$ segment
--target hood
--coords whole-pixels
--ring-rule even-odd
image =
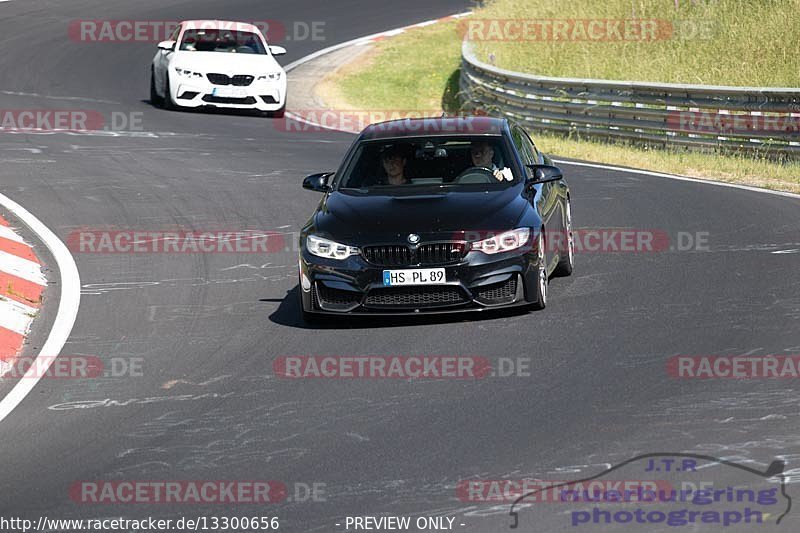
[[[393,241],[399,239],[404,242],[409,233],[416,233],[425,238],[446,237],[462,231],[492,231],[513,229],[529,204],[521,195],[522,185],[501,191],[485,192],[452,192],[410,196],[372,195],[334,191],[320,205],[314,219],[315,231],[331,238],[347,239],[358,245],[377,240]]]
[[[229,74],[261,74],[283,70],[273,56],[266,54],[243,54],[219,52],[189,52],[183,51],[176,53],[173,63],[175,67],[205,73],[215,72]]]

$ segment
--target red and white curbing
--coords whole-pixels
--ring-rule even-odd
[[[40,307],[42,293],[47,283],[39,259],[31,247],[13,230],[5,219],[0,216],[0,377],[12,366],[22,348],[25,338]]]

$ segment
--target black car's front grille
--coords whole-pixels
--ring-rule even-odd
[[[364,256],[367,261],[374,264],[386,266],[395,266],[408,265],[412,264],[412,255],[411,251],[407,246],[399,245],[387,245],[385,246],[376,246],[364,247],[363,252]]]
[[[209,103],[229,104],[250,105],[255,104],[256,102],[255,98],[250,96],[244,98],[224,97],[220,97],[209,95],[204,95],[202,100]]]
[[[210,73],[206,75],[211,84],[224,86],[228,85],[241,86],[248,86],[253,82],[254,78],[252,75],[239,75],[229,76],[225,74],[217,73]]]
[[[425,243],[415,248],[401,245],[368,246],[363,249],[364,259],[373,264],[383,266],[439,265],[455,263],[461,261],[466,254],[466,244],[462,242]]]
[[[371,307],[407,307],[412,308],[430,306],[444,306],[464,303],[469,300],[460,288],[453,286],[423,286],[421,287],[405,287],[377,288],[370,291],[365,299],[365,305]]]
[[[312,298],[319,304],[321,308],[331,310],[337,310],[350,309],[358,305],[361,299],[361,294],[356,292],[337,289],[327,287],[320,283],[314,284]]]
[[[477,288],[473,291],[477,299],[483,303],[490,304],[494,304],[507,303],[513,301],[517,290],[517,277],[516,275],[505,281]]]

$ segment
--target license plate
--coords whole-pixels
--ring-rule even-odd
[[[212,96],[231,98],[242,98],[247,96],[247,92],[245,88],[239,87],[215,87],[212,91]]]
[[[429,269],[383,270],[383,286],[418,285],[431,285],[444,284],[446,280],[445,268],[433,268]]]

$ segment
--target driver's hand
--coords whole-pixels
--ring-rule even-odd
[[[494,177],[499,181],[505,181],[503,180],[513,181],[513,176],[509,168],[505,168],[501,170],[496,168],[493,172]]]

